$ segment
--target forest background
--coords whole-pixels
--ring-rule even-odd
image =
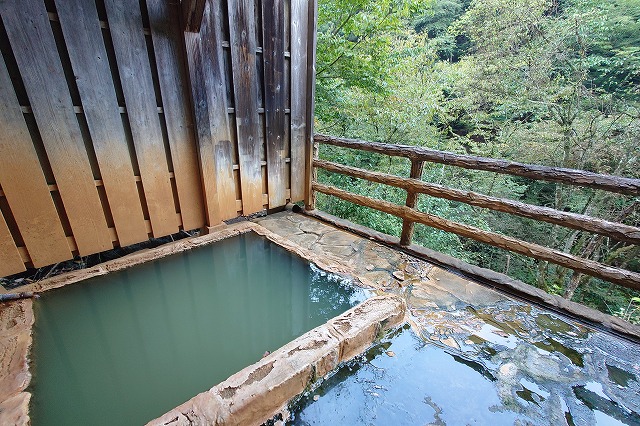
[[[640,0],[319,0],[315,132],[387,143],[423,146],[440,150],[640,178]],[[640,294],[543,261],[535,260],[417,224],[413,242],[480,266],[502,272],[540,288],[640,324]],[[426,163],[422,180],[458,188],[640,226],[640,202],[638,198],[541,181]],[[421,194],[416,208],[442,217],[536,243],[640,273],[640,246],[624,243],[612,239]],[[392,235],[399,236],[403,222],[395,217],[319,194],[317,208]],[[322,145],[319,157],[362,168],[408,177],[409,160]],[[405,191],[319,170],[319,181],[402,205],[405,201]]]

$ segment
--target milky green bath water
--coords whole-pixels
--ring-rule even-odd
[[[31,358],[32,384],[31,416],[33,425],[139,425],[159,416],[245,367],[259,360],[266,351],[272,351],[365,299],[364,292],[314,268],[308,263],[252,232],[208,246],[93,279],[44,294],[35,304],[36,320]]]

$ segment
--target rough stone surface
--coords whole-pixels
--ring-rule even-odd
[[[443,309],[453,309],[458,306],[471,304],[476,307],[490,306],[506,298],[501,294],[429,263],[400,252],[394,249],[335,228],[312,218],[289,212],[282,212],[254,220],[260,227],[269,231],[267,237],[314,262],[324,269],[348,275],[359,281],[363,286],[386,292],[401,294],[413,308],[438,306]],[[308,243],[311,234],[315,240],[313,244]],[[305,251],[292,248],[301,246]]]
[[[29,392],[20,392],[5,400],[0,403],[0,425],[25,426],[30,424],[30,419],[28,415],[28,407],[31,395]]]
[[[396,327],[404,322],[405,302],[397,296],[377,296],[366,301],[323,325],[312,330],[237,373],[208,391],[200,394],[159,418],[148,423],[148,425],[243,425],[260,424],[273,417],[292,398],[302,393],[313,383],[337,367],[340,362],[350,359],[371,345],[381,331]]]
[[[363,303],[353,308],[342,315],[327,322],[339,336],[340,340],[340,362],[344,362],[349,360],[360,354],[369,347],[383,329],[387,328],[386,323],[396,324],[403,323],[404,311],[398,298],[394,306],[382,306],[372,303]],[[376,300],[377,298],[369,300]]]
[[[31,327],[34,321],[31,299],[24,299],[0,304],[0,424],[28,424],[29,420],[28,413],[28,402],[30,397],[29,393],[23,392],[30,382],[31,378],[28,365],[28,355],[32,340],[31,333]]]

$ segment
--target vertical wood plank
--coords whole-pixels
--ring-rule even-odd
[[[185,41],[188,63],[194,115],[198,145],[198,150],[201,178],[205,208],[206,226],[214,226],[221,222],[220,204],[217,189],[215,155],[209,120],[209,115],[206,90],[202,67],[202,60],[200,46],[200,34],[185,32]]]
[[[94,181],[87,154],[69,92],[44,3],[38,0],[7,0],[0,3],[0,12],[24,82],[32,109],[59,191],[80,254],[85,255],[106,250],[113,247],[102,207]]]
[[[6,276],[24,271],[26,269],[19,252],[9,230],[3,215],[0,212],[0,277]]]
[[[284,44],[284,0],[274,0],[270,2],[262,1],[262,10],[264,74],[265,94],[264,106],[266,137],[269,208],[275,208],[286,204],[285,169],[285,116],[284,79],[285,75]]]
[[[148,240],[141,203],[138,194],[132,164],[130,157],[103,38],[102,32],[95,3],[82,0],[56,0],[56,7],[77,85],[101,175],[120,245],[124,246]]]
[[[306,110],[307,94],[307,54],[308,14],[309,4],[307,0],[291,0],[291,133],[291,202],[303,201],[305,194],[305,163],[306,128],[307,114]]]
[[[0,183],[23,240],[35,267],[40,267],[69,259],[72,255],[66,237],[51,196],[17,98],[3,58],[0,54]]]
[[[306,133],[305,162],[305,209],[310,210],[315,209],[315,196],[312,187],[312,182],[317,179],[313,165],[313,159],[317,157],[318,147],[314,142],[314,122],[315,100],[316,66],[317,30],[317,22],[318,0],[311,0],[308,12],[307,59],[307,89]]]
[[[140,5],[137,0],[105,0],[109,29],[112,38],[133,139],[141,176],[141,180],[149,212],[153,236],[158,237],[177,232],[179,228],[174,206],[173,196],[160,121],[158,114],[150,64],[143,27]]]
[[[221,220],[237,217],[236,202],[236,185],[233,172],[234,160],[232,135],[227,110],[228,104],[227,91],[227,80],[231,78],[225,67],[224,52],[222,47],[223,33],[222,11],[220,9],[220,2],[211,2],[205,11],[201,34],[202,73],[205,77],[204,84],[208,108],[208,117],[211,138],[214,149],[213,154]]]
[[[182,15],[185,31],[198,33],[202,24],[205,6],[207,1],[205,0],[182,0],[181,3]],[[179,22],[177,18],[175,22]]]
[[[258,85],[256,58],[255,17],[253,0],[237,0],[228,2],[228,7],[232,64],[234,87],[236,123],[237,127],[238,148],[243,214],[247,215],[263,210],[261,165],[262,149],[259,137],[260,118],[258,114],[258,99],[257,95]]]
[[[204,211],[196,148],[193,131],[191,112],[189,107],[188,82],[184,63],[185,53],[179,19],[181,11],[179,4],[160,0],[146,0],[157,67],[163,108],[170,146],[175,179],[184,229],[194,229],[204,226]]]

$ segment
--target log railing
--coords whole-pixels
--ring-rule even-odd
[[[411,160],[410,179],[344,165],[315,158],[313,162],[314,167],[337,173],[403,189],[407,192],[406,204],[402,206],[360,195],[313,181],[311,190],[393,215],[404,220],[400,244],[406,246],[411,243],[414,223],[419,223],[529,257],[550,262],[598,278],[630,288],[640,290],[640,274],[579,257],[553,249],[463,224],[450,221],[415,209],[418,194],[424,194],[571,228],[594,233],[636,245],[640,244],[640,228],[587,216],[485,195],[474,192],[450,188],[420,180],[424,162],[432,162],[472,169],[489,171],[604,190],[629,195],[640,195],[640,180],[593,173],[579,170],[541,166],[444,152],[418,147],[377,143],[320,135],[316,135],[313,140],[317,143],[372,152],[390,156],[404,157]]]

